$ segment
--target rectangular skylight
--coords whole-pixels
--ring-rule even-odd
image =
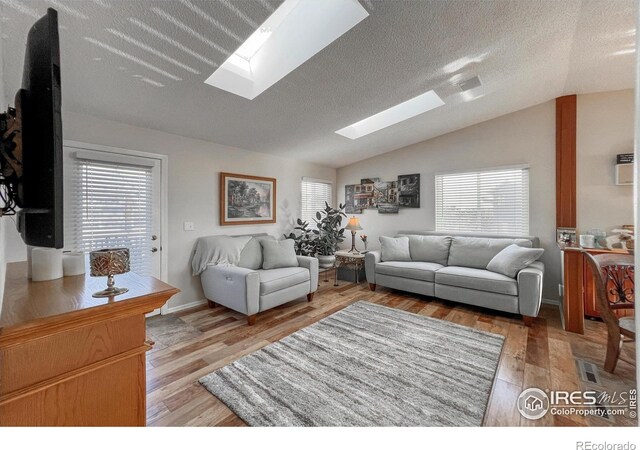
[[[207,79],[205,83],[251,100],[259,95],[352,28],[369,15],[357,0],[285,0],[257,30]]]
[[[390,108],[362,120],[346,127],[335,132],[350,139],[356,139],[398,123],[441,106],[444,105],[444,101],[432,90]]]

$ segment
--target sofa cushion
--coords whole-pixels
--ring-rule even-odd
[[[485,269],[490,261],[502,250],[508,246],[514,244],[524,247],[531,247],[531,241],[526,239],[493,238],[473,237],[453,237],[449,254],[448,265],[455,266]]]
[[[399,278],[406,278],[430,282],[434,282],[435,278],[435,271],[445,266],[435,263],[413,261],[409,262],[393,261],[377,263],[375,267],[376,274],[380,274],[398,277]]]
[[[542,256],[544,249],[534,248],[526,248],[513,244],[500,251],[488,264],[487,270],[505,275],[510,277],[515,278],[519,271],[530,265]]]
[[[301,267],[286,267],[288,268],[283,268],[264,270],[258,270],[260,281],[260,295],[266,295],[310,280],[310,273],[308,269]]]
[[[260,242],[262,240],[276,240],[273,236],[266,235],[264,236],[256,236],[251,238],[242,250],[240,255],[240,259],[237,264],[240,267],[255,270],[262,268],[263,260],[262,248]]]
[[[449,266],[438,270],[435,274],[435,280],[438,285],[445,285],[496,293],[518,296],[518,285],[516,280],[507,276],[486,270],[466,267],[453,266]]]
[[[440,236],[406,235],[409,239],[409,245],[411,260],[414,261],[430,262],[443,265],[447,265],[452,237],[448,236]]]
[[[298,267],[298,262],[295,251],[295,243],[293,239],[286,239],[281,241],[273,240],[261,240],[260,244],[262,247],[263,260],[262,267],[264,269],[272,269],[294,267]]]
[[[380,236],[379,240],[381,244],[381,261],[411,261],[411,258],[409,248],[409,238],[405,236],[403,237],[391,238],[393,237]]]

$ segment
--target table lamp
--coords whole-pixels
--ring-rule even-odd
[[[362,228],[357,217],[353,216],[352,216],[349,221],[345,229],[350,230],[352,235],[352,246],[350,250],[348,251],[351,253],[359,253],[356,248],[355,245],[355,241],[356,231],[362,230]]]
[[[130,271],[130,260],[129,249],[125,248],[117,248],[113,249],[104,249],[90,252],[90,275],[93,277],[107,276],[107,289],[93,293],[93,297],[99,298],[104,297],[109,297],[119,295],[128,292],[128,288],[115,287],[114,275],[123,274]]]

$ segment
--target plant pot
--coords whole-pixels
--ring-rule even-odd
[[[334,266],[335,260],[335,255],[318,255],[317,257],[319,261],[319,267],[322,268],[331,268]]]

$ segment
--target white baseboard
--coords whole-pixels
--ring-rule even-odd
[[[556,306],[560,306],[560,302],[559,300],[544,298],[542,298],[542,303]]]
[[[188,309],[203,305],[207,303],[207,299],[201,299],[192,302],[176,306],[168,307],[162,311],[163,315],[175,313]]]

